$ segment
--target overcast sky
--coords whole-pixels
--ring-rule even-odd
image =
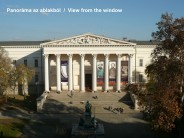
[[[0,0],[0,41],[21,40],[35,40],[56,39],[60,39],[86,33],[90,33],[109,37],[117,39],[121,39],[126,36],[129,39],[144,40],[148,40],[152,39],[150,34],[157,29],[156,24],[160,19],[162,13],[172,13],[173,17],[177,18],[184,17],[184,0],[117,0]],[[60,8],[62,12],[56,13],[42,13],[38,12],[24,13],[7,12],[8,7],[10,9],[19,9],[23,8],[32,9],[53,8]],[[122,9],[122,12],[118,13],[95,13],[93,8],[104,9],[108,8],[111,9]],[[82,10],[80,8],[91,9],[94,11],[89,13],[75,12],[72,13],[67,10],[70,8]],[[65,9],[65,12],[62,11]]]

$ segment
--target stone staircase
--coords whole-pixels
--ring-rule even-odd
[[[87,93],[74,92],[74,95],[71,97],[70,93],[66,92],[63,92],[59,94],[54,92],[50,92],[47,97],[47,99],[44,104],[42,112],[45,113],[70,113],[81,114],[85,111],[84,110],[85,103],[88,99],[92,105],[92,112],[96,114],[102,114],[100,113],[109,114],[114,114],[117,112],[112,109],[120,108],[123,109],[123,113],[133,113],[134,111],[132,108],[133,104],[130,98],[128,93],[123,92],[119,93],[111,92],[107,93],[99,92],[95,93],[85,92]],[[108,111],[109,107],[111,107],[110,110],[109,109]]]

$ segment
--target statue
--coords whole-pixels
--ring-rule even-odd
[[[94,117],[91,117],[92,111],[91,112],[92,106],[88,100],[87,101],[85,105],[85,110],[84,115],[80,117],[79,126],[82,128],[86,128],[84,129],[89,128],[87,129],[92,128],[94,129],[96,126],[96,125],[94,127],[94,121],[96,123],[96,121]]]
[[[83,115],[81,116],[78,124],[73,125],[71,134],[72,136],[72,138],[83,137],[89,138],[90,137],[92,138],[97,137],[104,138],[104,129],[103,124],[98,124],[97,119],[96,121],[95,117],[96,116],[92,117],[92,110],[91,112],[92,106],[88,100],[87,99],[85,106],[85,111]]]
[[[85,106],[85,113],[91,115],[91,110],[92,106],[89,102],[88,99]]]

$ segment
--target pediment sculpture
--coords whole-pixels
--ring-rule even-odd
[[[135,45],[132,43],[120,40],[117,40],[101,36],[86,34],[84,35],[82,35],[69,38],[65,39],[52,41],[45,43],[42,44],[44,45]]]

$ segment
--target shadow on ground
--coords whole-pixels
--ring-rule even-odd
[[[134,103],[133,105],[132,101],[130,97],[130,95],[131,94],[127,93],[118,101],[121,102],[129,106],[130,109],[133,109],[134,107]]]
[[[31,119],[29,123],[25,128],[24,131],[24,136],[22,137],[44,137],[51,138],[53,137],[58,138],[62,137],[63,138],[70,138],[71,136],[72,125],[74,124],[78,124],[79,122],[80,116],[83,114],[84,110],[76,107],[74,107],[71,105],[66,105],[61,102],[52,99],[47,106],[47,108],[50,107],[49,111],[49,113],[47,109],[46,112],[37,114],[33,114],[31,115]],[[142,120],[141,117],[140,112],[138,115],[132,114],[121,114],[121,115],[109,113],[107,114],[96,114],[96,118],[98,122],[104,125],[105,133],[105,138],[115,138],[113,137],[120,138],[125,137],[132,138],[137,137],[135,138],[150,137],[148,138],[154,137],[152,133],[148,123]]]
[[[45,113],[49,113],[56,114],[63,113],[76,114],[74,115],[82,114],[84,111],[83,110],[76,107],[74,105],[72,102],[73,101],[68,101],[69,106],[67,106],[63,103],[53,99],[47,99],[47,101],[44,105],[43,108],[43,112]]]
[[[17,129],[23,133],[22,137],[25,138],[33,137],[62,138],[70,138],[71,136],[72,125],[79,123],[80,116],[84,113],[84,108],[79,108],[74,106],[75,103],[64,103],[60,101],[49,99],[50,100],[48,104],[44,106],[44,113],[30,113],[28,109],[28,111],[24,110],[16,104],[7,105],[0,109],[2,115],[14,118],[23,118],[23,124],[18,123],[16,122],[12,123],[12,129]],[[161,137],[152,132],[149,123],[143,120],[142,119],[142,114],[138,112],[134,113],[130,113],[115,114],[113,113],[100,113],[96,114],[96,118],[98,122],[104,125],[105,133],[105,138],[142,138],[147,137],[152,138],[157,137]],[[129,101],[129,94],[124,95],[119,101],[124,103],[128,105],[127,101]],[[174,136],[167,136],[167,138],[171,138]],[[19,103],[20,101],[14,102]],[[25,121],[25,117],[27,118]]]

